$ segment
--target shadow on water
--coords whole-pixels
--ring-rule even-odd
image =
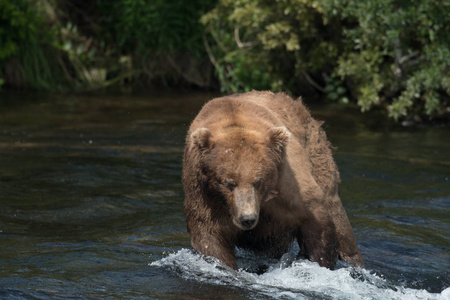
[[[369,285],[360,288],[371,290],[370,299],[389,298],[393,289],[412,289],[391,297],[406,299],[420,290],[428,290],[424,297],[440,298],[439,293],[450,285],[449,273],[450,225],[450,128],[435,128],[397,131],[369,130],[353,114],[334,108],[322,108],[313,112],[327,123],[325,127],[332,142],[338,148],[334,154],[342,175],[341,194],[368,269],[363,275],[345,268],[329,273],[304,262],[291,262],[287,268],[274,268],[261,275],[243,271],[236,274],[217,265],[189,252],[190,245],[182,211],[181,161],[186,129],[202,104],[213,96],[202,94],[165,94],[149,96],[124,96],[92,95],[86,96],[4,93],[0,102],[0,298],[23,299],[71,298],[97,298],[212,299],[261,299],[268,298],[332,299],[331,295],[349,295],[343,288],[335,294],[341,281],[357,290],[361,276],[378,288],[372,291]],[[308,283],[316,291],[297,285],[298,280]],[[247,268],[251,260],[244,255],[242,268]],[[320,278],[328,278],[329,286]],[[387,288],[380,284],[385,279]]]

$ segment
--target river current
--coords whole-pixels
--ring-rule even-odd
[[[450,127],[436,127],[388,130],[386,126],[367,120],[365,115],[333,106],[312,106],[312,114],[325,122],[324,127],[336,150],[334,155],[342,176],[341,195],[367,268],[355,269],[340,263],[337,270],[331,271],[308,261],[295,259],[296,245],[279,260],[255,258],[251,253],[238,250],[239,271],[229,270],[213,259],[203,257],[192,252],[182,210],[181,162],[186,130],[202,104],[214,96],[207,94],[164,93],[149,95],[53,95],[34,93],[2,93],[0,100],[0,298],[9,299],[360,299],[450,299]],[[266,272],[255,272],[263,266]]]

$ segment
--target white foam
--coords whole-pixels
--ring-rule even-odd
[[[306,260],[294,261],[295,255],[285,254],[282,259],[271,264],[266,272],[260,275],[242,269],[235,271],[225,266],[215,259],[199,255],[188,249],[184,249],[149,264],[152,266],[168,268],[176,272],[183,278],[218,285],[230,285],[245,288],[280,299],[310,299],[319,298],[342,299],[409,299],[450,300],[450,288],[445,289],[441,294],[430,293],[425,290],[419,290],[391,285],[386,280],[363,269],[348,267],[343,267],[332,271]],[[248,259],[245,263],[249,263]]]

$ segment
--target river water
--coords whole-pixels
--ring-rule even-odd
[[[205,101],[213,96],[206,94],[162,94],[125,96],[92,95],[2,94],[0,100],[0,299],[359,299],[450,299],[450,127],[389,131],[365,120],[366,116],[333,107],[317,107],[312,113],[326,122],[325,128],[336,149],[335,157],[342,176],[341,195],[366,265],[365,271],[340,264],[337,270],[331,271],[307,261],[294,259],[296,246],[280,260],[257,259],[250,253],[238,251],[240,271],[233,271],[225,268],[212,259],[206,259],[192,252],[182,210],[181,159],[187,127]],[[262,265],[268,270],[261,274],[253,271]]]

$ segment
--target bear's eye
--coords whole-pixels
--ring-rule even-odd
[[[229,190],[232,191],[236,188],[236,184],[233,180],[229,179],[226,179],[224,182],[225,187]]]
[[[259,189],[261,185],[262,181],[262,178],[257,178],[257,179],[253,184],[253,185],[255,189]]]

